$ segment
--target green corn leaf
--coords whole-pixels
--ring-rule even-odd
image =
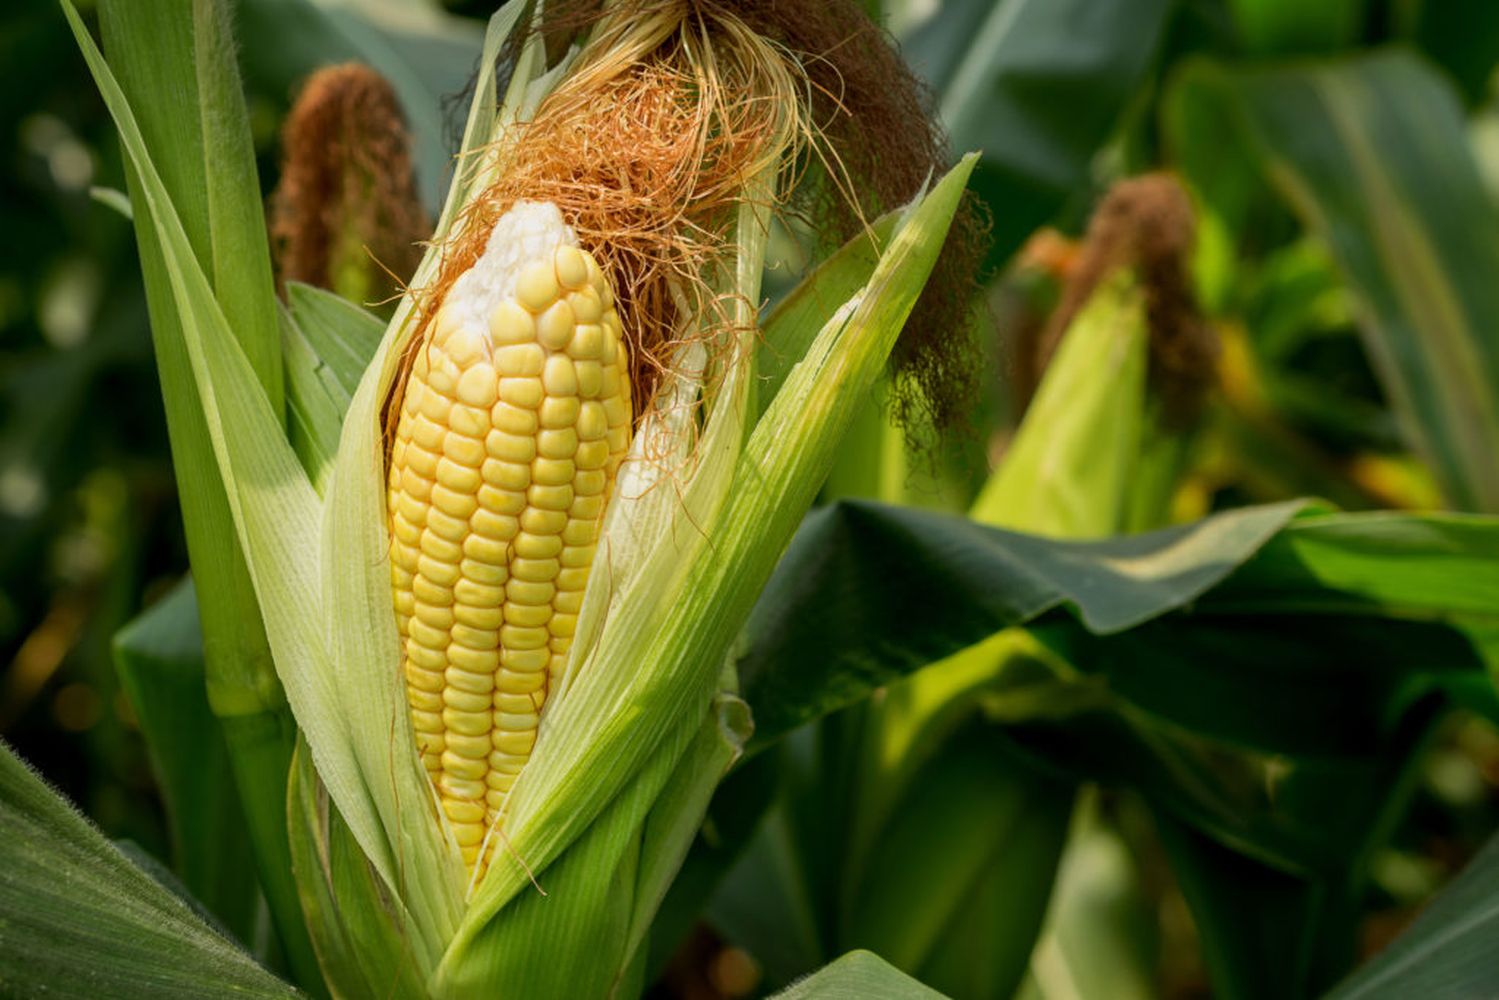
[[[987,201],[996,219],[991,262],[1003,262],[1073,194],[1086,186],[1092,160],[1110,136],[1148,70],[1175,5],[1163,0],[1137,0],[1128,4],[1099,4],[1086,0],[949,0],[903,41],[902,53],[938,95],[940,115],[957,149],[981,149],[984,157],[974,176],[973,189]]]
[[[204,295],[230,318],[251,375],[279,415],[282,393],[278,327],[265,230],[246,110],[230,42],[227,7],[204,0],[180,0],[146,7],[107,0],[99,9],[102,32],[120,75],[112,102],[144,109],[138,127],[142,142],[158,153],[156,184],[180,209],[181,242],[174,252],[204,274]],[[296,905],[285,841],[285,781],[294,728],[270,658],[261,617],[221,483],[213,473],[212,450],[184,339],[183,324],[191,321],[173,293],[166,248],[147,221],[145,181],[138,163],[126,162],[151,321],[151,326],[190,558],[205,596],[199,609],[206,634],[214,637],[205,655],[209,703],[222,722],[253,841],[263,888],[291,962],[304,982],[316,982],[316,965]],[[64,5],[81,45],[87,40],[70,7]]]
[[[324,777],[361,844],[394,885],[394,856],[377,819],[375,792],[366,786],[352,753],[345,713],[336,692],[337,681],[323,645],[317,573],[319,502],[281,429],[281,423],[250,367],[192,254],[178,216],[147,151],[125,97],[72,7],[63,7],[115,122],[140,185],[141,218],[153,227],[183,334],[213,454],[226,488],[228,505],[265,619],[273,656]]]
[[[874,954],[866,951],[853,951],[803,980],[776,994],[774,1000],[864,1000],[876,997],[886,1000],[942,1000],[943,995],[899,971]]]
[[[1309,228],[1326,242],[1356,298],[1366,350],[1398,417],[1405,439],[1430,465],[1451,504],[1467,511],[1499,511],[1499,351],[1488,331],[1489,318],[1499,313],[1499,211],[1482,184],[1456,94],[1436,71],[1409,53],[1389,52],[1349,60],[1268,71],[1235,72],[1200,62],[1182,75],[1172,95],[1173,103],[1235,124],[1267,177]],[[1198,184],[1210,196],[1218,192],[1210,177]]]
[[[345,406],[356,390],[384,335],[385,323],[367,310],[329,291],[297,282],[289,282],[286,289],[289,310],[312,351],[322,362],[343,395]]]
[[[302,995],[263,969],[199,917],[190,906],[129,861],[61,797],[55,794],[4,745],[0,745],[0,887],[0,993],[10,996],[109,997],[124,1000],[218,996],[288,998]]]
[[[319,495],[326,494],[344,416],[351,399],[328,366],[318,355],[306,336],[289,313],[283,311],[283,355],[285,360],[287,401],[287,437]]]
[[[258,892],[249,840],[223,735],[207,702],[202,639],[195,595],[190,579],[184,579],[165,597],[118,632],[112,644],[119,679],[146,741],[154,774],[164,802],[171,837],[173,868],[189,891],[243,941],[251,938]]]
[[[843,947],[865,947],[951,996],[1009,997],[1025,973],[1030,951],[1045,914],[1072,807],[1073,787],[1016,759],[995,725],[980,721],[955,734],[926,764],[894,817],[882,829],[840,921]]]
[[[1499,924],[1499,838],[1492,838],[1450,885],[1435,897],[1404,933],[1328,995],[1328,1000],[1394,1000],[1417,996],[1431,1000],[1454,1000],[1486,994],[1499,976],[1499,957],[1492,946]]]

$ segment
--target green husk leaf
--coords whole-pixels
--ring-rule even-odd
[[[1067,332],[1007,454],[974,503],[970,516],[981,523],[1067,538],[1104,537],[1118,530],[1132,471],[1138,460],[1142,430],[1148,336],[1142,293],[1124,272],[1096,291]]]
[[[203,921],[190,906],[129,861],[61,797],[48,788],[4,743],[0,743],[0,884],[0,993],[10,996],[107,997],[129,1000],[223,996],[285,998],[300,996]]]

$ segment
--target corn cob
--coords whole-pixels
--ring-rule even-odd
[[[519,202],[498,221],[479,260],[453,283],[418,343],[399,404],[388,477],[393,589],[409,703],[418,749],[467,864],[475,866],[487,832],[502,814],[507,795],[533,748],[542,708],[565,663],[608,495],[631,434],[630,376],[621,327],[608,280],[551,203]]]

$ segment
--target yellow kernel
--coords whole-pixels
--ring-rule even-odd
[[[528,705],[520,712],[510,712],[496,709],[492,710],[492,737],[495,741],[497,749],[503,749],[498,743],[498,736],[508,733],[534,732],[538,723],[538,715],[534,707]]]
[[[487,450],[492,460],[501,460],[511,462],[530,462],[535,456],[535,440],[533,435],[525,434],[509,434],[496,429],[489,432],[485,440]]]
[[[537,409],[544,397],[544,388],[541,379],[537,376],[501,378],[498,388],[500,400],[511,405],[529,409]]]
[[[602,356],[604,344],[604,328],[596,322],[579,322],[575,328],[572,339],[567,348],[567,353],[576,361],[598,361]]]
[[[412,523],[420,525],[425,523],[426,506],[411,494],[403,493],[397,497],[398,513]]]
[[[567,568],[560,570],[556,577],[555,586],[561,591],[574,590],[582,590],[586,585],[588,573],[588,568]]]
[[[503,490],[524,491],[530,484],[530,464],[523,463],[500,462],[496,460],[490,460],[493,464],[486,467],[485,476],[488,484]]]
[[[406,644],[406,653],[411,665],[421,669],[425,672],[444,670],[449,660],[443,650],[423,645],[413,640]]]
[[[530,504],[536,508],[565,515],[574,499],[574,491],[571,485],[551,486],[531,485],[527,491],[527,498]],[[556,534],[560,531],[565,525],[559,525]]]
[[[477,859],[477,847],[482,844],[485,833],[485,827],[481,824],[463,824],[453,823],[452,828],[455,841],[462,848],[475,848],[474,858]],[[452,795],[451,790],[444,793]]]
[[[404,588],[397,584],[398,588],[394,595],[394,603],[399,617],[403,616],[408,620],[414,611],[415,603],[415,596],[410,589]],[[401,627],[404,631],[404,622]]]
[[[542,428],[570,428],[578,419],[580,407],[578,398],[573,396],[561,396],[544,399],[539,410],[539,423]]]
[[[576,615],[579,611],[584,596],[581,590],[557,594],[553,602],[556,612]]]
[[[476,470],[466,470],[472,473],[474,481],[471,486],[465,483],[464,487],[452,487],[440,484],[434,487],[430,500],[432,507],[429,511],[428,525],[433,524],[431,516],[434,510],[450,517],[461,519],[467,518],[479,504],[474,494],[482,480]]]
[[[597,324],[601,321],[604,309],[600,296],[592,287],[586,287],[578,291],[569,294],[566,300],[577,323]]]
[[[455,664],[448,667],[444,674],[445,683],[453,689],[473,694],[490,695],[494,688],[494,678],[492,673],[468,670]],[[465,648],[454,644],[450,649],[461,654]]]
[[[489,428],[490,420],[488,409],[492,402],[483,406],[456,404],[451,408],[448,419],[450,430],[466,436],[482,438]]]
[[[421,528],[398,514],[392,520],[392,533],[396,539],[406,544],[416,544],[420,536]]]
[[[433,356],[433,362],[427,376],[427,380],[429,387],[445,396],[451,397],[455,393],[457,381],[460,375],[460,371],[457,365],[445,356],[441,350],[435,348],[430,352]]]
[[[485,818],[485,807],[477,802],[470,801],[444,800],[443,805],[445,813],[452,822],[462,824],[481,824]],[[446,754],[443,759],[443,765],[464,777],[482,777],[483,771],[487,771],[487,762],[480,762],[481,773],[476,775],[459,772],[458,768],[450,765]],[[474,765],[466,759],[455,758],[454,763],[463,759],[468,766]]]
[[[444,682],[456,684],[455,677],[462,676],[474,685],[484,682],[492,685],[495,673],[499,667],[499,653],[497,649],[478,650],[452,643],[447,650],[447,659],[451,666],[449,671],[443,675]],[[473,690],[482,690],[474,686]]]
[[[552,582],[538,582],[510,579],[506,584],[506,592],[507,600],[517,604],[538,606],[550,604],[555,594],[555,588]]]
[[[512,550],[517,557],[523,559],[540,559],[556,557],[562,550],[563,546],[562,538],[555,535],[534,535],[527,533],[521,533],[514,540]]]
[[[553,580],[558,574],[561,565],[556,558],[530,559],[517,558],[513,560],[510,567],[512,579],[525,582],[545,582]]]
[[[448,490],[460,493],[471,493],[476,490],[482,481],[477,469],[445,456],[438,460],[436,481]]]
[[[589,274],[583,251],[575,247],[561,246],[555,251],[554,258],[555,275],[559,284],[565,287],[574,289],[585,286],[588,282]]]
[[[508,601],[504,605],[504,620],[506,624],[528,627],[537,627],[544,626],[553,613],[551,606],[547,605],[526,605]]]
[[[423,553],[418,560],[418,571],[441,586],[451,586],[459,578],[459,568],[454,564],[436,559]]]
[[[396,542],[392,542],[391,553],[393,571],[398,570],[410,573],[415,572],[420,554],[419,546],[411,546]]]
[[[409,465],[400,474],[400,487],[406,492],[419,499],[426,499],[429,495],[433,480],[422,475]]]
[[[595,398],[601,394],[603,380],[603,369],[601,364],[594,360],[575,361],[580,396]]]
[[[504,669],[521,673],[529,673],[543,671],[550,662],[550,653],[548,649],[538,646],[530,649],[504,648],[501,652],[501,664]],[[507,683],[507,679],[503,674],[499,685],[506,690],[514,689]]]
[[[451,638],[454,643],[471,649],[486,650],[497,648],[499,644],[499,636],[495,629],[478,629],[456,623],[450,627]]]
[[[413,582],[412,591],[415,598],[433,606],[448,606],[452,604],[454,599],[454,594],[451,589],[437,585],[423,576],[417,576]]]
[[[494,428],[503,433],[528,436],[535,434],[538,428],[538,416],[536,411],[501,402],[495,406],[491,412]]]
[[[450,730],[462,733],[470,733],[470,722],[453,723],[452,718],[471,720],[475,714],[491,703],[490,694],[479,694],[448,686],[443,693],[445,705],[444,718]],[[483,728],[473,728],[472,733],[482,732]]]
[[[502,566],[508,561],[509,555],[507,540],[508,536],[495,536],[491,537],[475,532],[465,538],[462,545],[462,553],[466,558],[492,565]],[[454,592],[456,596],[460,587],[468,580],[455,585]],[[480,603],[475,600],[467,603]],[[480,587],[484,584],[474,584]]]
[[[583,544],[581,545],[570,545],[561,552],[560,558],[561,566],[565,568],[587,568],[592,564],[596,551],[596,546],[591,544]]]
[[[555,396],[577,395],[578,387],[575,369],[571,358],[564,354],[553,354],[545,359],[544,367],[527,374],[541,374],[544,387],[548,396]]]
[[[464,604],[456,604],[453,609],[453,616],[455,621],[461,624],[476,628],[489,629],[497,629],[504,624],[502,608],[498,606],[484,606],[480,607]]]
[[[526,627],[506,625],[502,628],[500,633],[502,650],[522,650],[539,648],[546,645],[549,635],[546,629],[537,627]]]
[[[461,603],[477,606],[499,605],[504,601],[503,587],[485,585],[463,578],[453,588],[452,597]],[[504,544],[487,539],[480,539],[486,545]],[[467,539],[464,546],[465,554],[471,555]]]
[[[410,638],[419,645],[432,649],[444,649],[447,644],[447,637],[444,629],[435,628],[426,624],[418,619],[413,619],[410,624]]]
[[[499,712],[509,714],[528,714],[534,715],[539,711],[541,700],[532,694],[515,694],[495,691],[492,702],[494,709]]]
[[[561,459],[565,458],[569,459],[575,454],[578,443],[578,434],[570,427],[564,427],[539,431],[536,436],[537,454],[544,458]]]
[[[558,614],[549,622],[548,629],[553,637],[571,638],[574,634],[576,626],[576,615],[568,614]]]
[[[604,398],[621,393],[623,389],[620,368],[613,363],[605,362],[602,369],[602,382],[599,394],[600,398]]]
[[[609,457],[609,449],[607,440],[582,440],[579,445],[573,459],[578,469],[600,469],[604,467]]]
[[[437,558],[448,559],[457,559],[457,547],[460,541],[467,533],[467,520],[460,518],[455,518],[434,506],[428,510],[427,525],[419,544],[422,551]]]
[[[606,417],[611,428],[625,424],[628,420],[630,415],[625,399],[621,395],[615,394],[602,399],[602,403]]]
[[[547,262],[538,261],[527,265],[517,277],[515,294],[518,302],[533,314],[542,312],[558,295],[558,282],[552,266]]]
[[[481,508],[472,515],[469,522],[474,531],[486,538],[507,541],[515,536],[520,527],[520,522],[515,516],[498,514]]]
[[[420,711],[440,713],[445,705],[441,691],[428,691],[412,686],[407,689],[409,708]]]
[[[481,507],[496,513],[519,514],[525,509],[525,498],[522,493],[505,490],[487,483],[479,489],[477,496]]]
[[[495,348],[493,367],[500,377],[506,378],[521,377],[534,377],[542,374],[546,356],[541,346],[535,343],[511,345]]]
[[[482,561],[471,558],[464,558],[460,564],[463,577],[481,584],[492,585],[498,585],[505,584],[508,579],[508,570],[502,561]]]
[[[573,481],[575,470],[573,462],[567,459],[558,459],[538,458],[532,464],[532,481],[538,485],[549,486],[558,486],[567,484]]]
[[[605,487],[605,473],[601,470],[577,471],[573,484],[576,495],[585,497],[602,494]]]
[[[486,362],[479,362],[468,367],[459,378],[457,385],[457,398],[461,403],[476,407],[488,407],[494,405],[498,392],[496,369]]]
[[[442,731],[443,726],[441,715],[437,713],[413,710],[411,714],[414,728],[421,732],[433,733]]]
[[[456,734],[464,736],[477,736],[491,732],[491,720],[488,713],[480,709],[469,711],[450,707],[443,710],[443,719],[449,734]],[[445,697],[450,695],[462,701],[464,693],[454,688],[445,692]],[[470,696],[486,708],[492,699],[486,696]]]
[[[425,658],[437,657],[444,660],[443,655],[416,644],[408,643],[408,663],[406,664],[405,675],[409,683],[415,688],[423,692],[440,694],[445,682],[442,669],[424,669],[417,665],[415,660],[411,654],[419,654]]]
[[[490,338],[497,347],[533,342],[535,338],[534,321],[530,313],[513,300],[507,300],[495,308],[490,320]]]
[[[449,433],[444,440],[442,451],[445,456],[459,463],[477,468],[485,458],[484,445],[480,439]]]
[[[628,427],[622,424],[612,425],[606,437],[610,447],[611,454],[623,456],[628,444]]]
[[[559,510],[540,509],[534,507],[525,510],[520,517],[520,528],[532,534],[559,534],[565,529],[568,517],[567,513]]]
[[[470,758],[483,759],[487,751],[490,740],[488,732],[469,734],[449,731],[446,735],[447,747],[462,756]],[[460,795],[459,797],[473,798],[475,795]]]
[[[557,351],[563,350],[572,338],[575,322],[572,309],[567,300],[559,300],[550,306],[537,320],[536,326],[538,342],[547,349]]]
[[[435,469],[439,456],[437,452],[414,445],[405,452],[405,460],[409,469],[429,480],[435,477]]]
[[[447,629],[452,625],[454,618],[451,606],[429,605],[420,601],[416,601],[412,620],[427,627],[441,631]],[[408,622],[408,632],[412,624]]]
[[[492,740],[496,749],[504,753],[519,755],[526,754],[533,749],[536,738],[536,733],[534,729],[515,732],[504,732],[497,730],[493,733]]]
[[[417,413],[441,426],[446,426],[449,422],[449,418],[453,404],[449,398],[434,390],[427,389],[422,397]]]
[[[445,428],[424,416],[419,416],[412,423],[412,441],[420,448],[435,452],[441,450],[443,439],[446,435]]]

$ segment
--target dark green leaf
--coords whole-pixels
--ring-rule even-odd
[[[136,867],[0,743],[0,911],[0,992],[6,995],[155,1000],[217,996],[281,998],[299,996],[202,921],[189,906]]]
[[[1134,0],[1128,3],[1101,3],[1085,0],[949,0],[902,45],[903,54],[939,95],[941,115],[956,150],[982,150],[984,156],[973,177],[973,187],[989,204],[995,216],[995,255],[1001,261],[1087,181],[1090,162],[1114,129],[1151,63],[1173,4],[1165,0]]]
[[[739,664],[743,686],[756,717],[758,746],[815,717],[853,702],[877,686],[965,648],[1006,627],[1020,624],[1067,603],[1085,624],[1098,632],[1117,632],[1189,603],[1227,576],[1291,518],[1299,505],[1283,504],[1227,513],[1186,527],[1100,543],[1059,542],[985,527],[961,518],[852,501],[819,510],[808,517],[757,604],[749,626],[750,643]]]
[[[1372,961],[1329,994],[1329,1000],[1403,1000],[1419,996],[1423,1000],[1453,1000],[1490,995],[1499,979],[1499,951],[1493,946],[1499,931],[1499,837],[1493,838],[1445,891],[1441,892],[1409,928]]]
[[[144,735],[171,832],[173,866],[190,892],[242,940],[250,940],[258,893],[253,860],[224,739],[207,700],[197,604],[191,582],[184,579],[168,595],[120,631],[114,639],[114,655],[119,678]]]

